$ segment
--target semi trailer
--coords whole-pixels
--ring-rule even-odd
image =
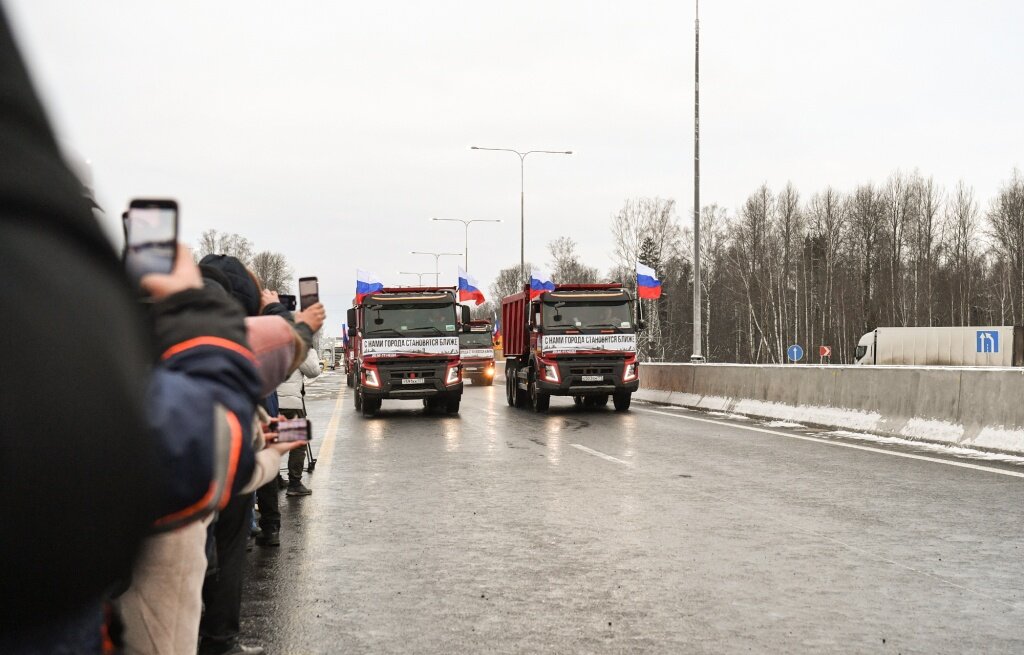
[[[384,399],[421,400],[425,408],[458,414],[463,388],[459,334],[469,328],[469,308],[456,305],[456,289],[452,287],[403,287],[385,288],[357,299],[347,315],[351,353],[350,366],[355,409],[365,416],[372,416],[378,412]]]
[[[473,385],[489,386],[493,384],[495,373],[495,354],[493,336],[493,323],[488,320],[477,319],[469,321],[469,331],[460,334],[460,354],[463,367],[463,377],[470,380]]]
[[[1017,326],[970,326],[966,327],[880,327],[862,336],[855,349],[854,365],[886,365],[1008,367],[1024,365],[1024,328]]]
[[[501,328],[506,367],[506,393],[508,405],[515,407],[531,407],[539,413],[548,410],[551,396],[571,396],[577,406],[602,407],[612,398],[616,411],[626,411],[630,405],[632,393],[639,388],[639,365],[636,355],[636,332],[643,327],[634,317],[632,296],[621,284],[580,284],[576,285],[555,285],[553,290],[536,293],[527,284],[522,291],[502,299]]]

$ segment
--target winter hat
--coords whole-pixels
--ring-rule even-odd
[[[260,314],[261,298],[260,292],[245,266],[235,257],[228,255],[219,255],[211,254],[203,258],[200,262],[200,266],[215,269],[227,278],[229,285],[226,289],[232,296],[242,304],[248,316],[256,316]]]

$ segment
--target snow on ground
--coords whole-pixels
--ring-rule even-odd
[[[914,448],[920,450],[974,459],[1005,462],[1024,466],[1024,457],[976,450],[958,446],[951,446],[908,439],[880,436],[843,430],[836,430],[816,433],[816,436],[849,438],[883,444]]]
[[[806,427],[802,424],[784,421],[772,421],[762,424],[766,426],[774,428],[802,428]]]

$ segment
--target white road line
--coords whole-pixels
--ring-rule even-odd
[[[339,390],[337,400],[330,419],[321,445],[317,453],[317,462],[318,482],[324,481],[330,477],[331,462],[339,424],[346,387],[342,386]]]
[[[725,427],[762,433],[794,439],[817,442],[828,445],[848,448],[881,454],[925,461],[946,465],[983,471],[1011,477],[1024,478],[1024,472],[1020,472],[927,456],[900,452],[803,435],[798,435],[757,427],[669,412],[647,409],[636,408],[635,411],[662,415],[675,418],[713,424]]]
[[[592,455],[603,459],[630,467],[632,466],[632,463],[622,460],[579,444],[574,443],[569,445],[577,449]]]

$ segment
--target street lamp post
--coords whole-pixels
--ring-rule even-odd
[[[524,285],[528,280],[525,269],[525,259],[524,255],[525,241],[524,198],[524,164],[526,156],[532,154],[551,154],[572,155],[573,151],[534,150],[523,152],[513,149],[470,146],[470,150],[479,150],[509,152],[516,154],[520,158],[521,166],[521,252],[520,266],[522,282]]]
[[[435,273],[427,272],[411,272],[399,271],[398,274],[401,275],[414,275],[418,277],[418,286],[422,286],[422,275],[430,275]]]
[[[435,257],[435,286],[439,286],[439,259],[443,256],[462,256],[463,253],[432,252],[419,251],[412,251],[411,254],[420,255],[427,255]]]
[[[498,223],[503,222],[499,219],[474,219],[468,220],[444,218],[431,218],[434,221],[458,222],[463,224],[465,228],[465,233],[464,248],[465,258],[464,262],[465,270],[469,272],[468,259],[468,232],[470,224],[475,223],[489,222],[494,223]]]

